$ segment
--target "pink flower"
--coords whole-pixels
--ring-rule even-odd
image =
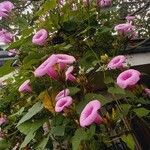
[[[48,32],[44,29],[42,29],[37,32],[36,33],[33,37],[32,39],[32,43],[36,44],[37,45],[44,45],[48,36]]]
[[[0,117],[0,127],[3,123],[4,125],[7,121],[6,117]]]
[[[30,82],[30,80],[26,80],[19,88],[19,92],[32,92],[32,90],[29,84]]]
[[[58,75],[58,70],[62,70],[61,71],[65,69],[66,65],[69,64],[73,63],[75,60],[76,59],[72,56],[64,54],[54,54],[52,55],[45,61],[34,71],[34,75],[37,77],[40,77],[46,75],[46,74],[50,76],[51,78],[56,79]]]
[[[135,18],[135,16],[132,16],[128,15],[127,17],[126,15],[126,19],[129,23],[133,23],[132,22]]]
[[[150,97],[150,89],[146,88],[144,90],[147,96]]]
[[[75,79],[74,75],[72,75],[73,70],[73,66],[70,66],[65,73],[66,77],[66,80],[74,81],[76,78]]]
[[[18,54],[18,53],[15,49],[11,49],[10,51],[9,49],[8,56],[14,56]]]
[[[107,7],[111,5],[112,1],[113,0],[97,0],[97,6],[102,7]]]
[[[56,55],[58,59],[57,62],[57,63],[70,64],[74,63],[76,61],[74,57],[66,54],[58,54]]]
[[[135,85],[140,79],[140,77],[141,73],[139,71],[132,69],[128,69],[130,70],[127,70],[121,73],[117,78],[117,85],[120,87],[124,89],[131,86]]]
[[[122,68],[123,67],[123,63],[124,63],[126,59],[125,56],[121,55],[115,57],[109,62],[107,67],[110,69],[115,69]]]
[[[55,109],[56,112],[61,112],[65,109],[63,108],[68,108],[72,103],[73,102],[71,97],[69,96],[65,96],[67,97],[64,97],[60,99],[56,102]]]
[[[65,97],[69,95],[70,93],[69,89],[65,89],[63,90],[56,95],[55,100],[58,101],[60,99]]]
[[[135,26],[134,26],[129,23],[125,23],[117,25],[116,25],[114,29],[116,29],[114,30],[118,32],[118,34],[129,37],[133,37],[135,34]]]
[[[98,124],[102,123],[102,119],[100,115],[99,116],[98,111],[101,107],[101,103],[97,100],[93,100],[89,102],[85,107],[81,113],[80,118],[80,125],[83,127],[88,126],[94,123]]]
[[[6,44],[8,44],[12,42],[13,40],[13,35],[11,33],[4,29],[3,28],[0,32],[0,42],[2,42]]]
[[[14,7],[14,5],[9,1],[3,1],[5,2],[1,2],[0,5],[0,17],[7,17]]]
[[[55,54],[52,55],[47,59],[34,71],[34,75],[37,77],[39,77],[43,76],[47,74],[53,78],[55,78],[57,76],[57,72],[55,70],[54,66],[57,62],[57,58]]]

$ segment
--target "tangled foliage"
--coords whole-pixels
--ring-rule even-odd
[[[13,72],[12,77],[1,83],[0,100],[0,113],[1,111],[0,124],[1,128],[0,133],[0,149],[33,149],[37,150],[54,149],[92,150],[105,149],[112,149],[112,142],[120,140],[121,143],[125,144],[128,148],[133,149],[137,144],[132,133],[130,123],[134,117],[143,118],[147,121],[149,112],[147,106],[149,103],[150,90],[139,82],[142,75],[139,71],[130,68],[126,62],[126,57],[122,55],[126,48],[126,44],[139,35],[148,37],[147,26],[142,30],[140,30],[138,19],[135,13],[135,18],[126,12],[120,12],[120,9],[124,8],[124,3],[113,0],[73,1],[75,0],[63,1],[52,0],[36,1],[14,1],[12,9],[4,7],[4,5],[0,4],[0,14],[1,20],[0,42],[4,43],[3,49],[9,51],[9,55],[15,55],[17,59],[14,66],[14,60],[7,60],[0,69],[0,76]]]

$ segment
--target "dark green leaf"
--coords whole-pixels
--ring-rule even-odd
[[[110,87],[109,89],[108,87],[108,92],[113,95],[115,94],[119,94],[123,95],[127,94],[124,92],[126,91],[118,87]]]
[[[20,147],[20,149],[25,147],[32,139],[33,141],[34,136],[35,138],[36,133],[35,133],[31,131],[31,132],[28,133]]]
[[[86,140],[87,140],[87,136],[88,137],[86,132],[84,131],[86,130],[79,128],[81,129],[77,129],[74,136],[73,135],[72,142],[72,146],[73,150],[78,150],[78,149],[80,145],[81,141]]]
[[[17,127],[20,132],[26,135],[30,132],[32,132],[30,131],[34,132],[40,128],[44,123],[46,120],[44,119],[40,120],[38,120],[33,122],[29,121],[27,121],[23,123]]]
[[[64,136],[65,131],[65,127],[63,126],[55,126],[57,127],[52,127],[51,129],[51,133],[55,135],[56,136]]]
[[[32,106],[33,107],[28,110],[28,111],[21,119],[18,123],[17,126],[19,126],[19,125],[33,117],[33,116],[39,112],[43,109],[43,107],[42,103],[38,102]]]
[[[68,87],[68,88],[70,91],[70,95],[74,95],[80,91],[80,89],[76,87]]]
[[[45,150],[45,148],[48,142],[50,135],[48,134],[46,138],[45,136],[37,147],[37,150]]]
[[[10,146],[10,143],[4,139],[1,139],[0,142],[0,150],[8,150]]]

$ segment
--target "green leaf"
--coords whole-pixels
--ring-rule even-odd
[[[51,133],[55,135],[56,136],[64,136],[65,130],[65,126],[55,126],[57,127],[52,127],[51,129]]]
[[[104,82],[105,84],[109,84],[114,82],[113,78],[109,76],[108,76],[104,78]]]
[[[89,129],[87,131],[88,139],[91,139],[94,135],[96,130],[96,126],[95,125],[91,125]]]
[[[0,142],[0,150],[8,150],[10,147],[10,143],[4,139],[1,139]]]
[[[6,61],[5,61],[3,66],[0,67],[0,77],[1,77],[12,72],[13,70],[14,72],[14,68],[10,65],[14,62],[12,60],[8,60]]]
[[[24,112],[25,108],[26,107],[22,107],[19,111],[14,114],[13,114],[10,116],[8,117],[11,118],[17,116],[19,116]]]
[[[72,146],[73,150],[78,150],[78,149],[80,145],[81,141],[86,140],[87,140],[87,136],[88,138],[86,131],[85,130],[80,128],[81,129],[77,129],[74,136],[73,135],[72,142]]]
[[[80,91],[80,89],[76,87],[68,87],[68,88],[70,91],[70,95],[74,95]]]
[[[17,126],[19,126],[19,125],[33,117],[33,116],[39,112],[43,109],[43,106],[41,102],[38,102],[32,106],[28,111],[21,119],[18,123]]]
[[[138,117],[142,117],[147,116],[150,112],[150,111],[144,108],[136,108],[138,109],[133,109],[133,110],[136,114]]]
[[[45,150],[45,148],[49,140],[50,134],[48,134],[46,138],[45,136],[37,147],[37,150]]]
[[[31,132],[28,133],[20,147],[20,149],[25,147],[32,139],[33,141],[34,136],[35,138],[36,133],[35,133],[31,131]]]
[[[37,120],[33,122],[29,121],[27,121],[23,123],[17,127],[20,132],[26,135],[30,132],[32,132],[30,131],[34,132],[40,128],[44,123],[46,120],[47,119],[43,119],[41,120]]]
[[[108,87],[108,92],[113,95],[116,94],[120,94],[125,95],[126,93],[124,92],[126,91],[118,87],[110,87],[109,89]]]
[[[131,105],[129,104],[121,104],[120,106],[123,110],[123,115],[126,116],[128,114],[131,107]]]
[[[43,5],[42,5],[40,10],[35,14],[35,17],[39,16],[44,14],[48,11],[55,8],[57,3],[57,1],[55,0],[46,0]]]
[[[77,27],[77,23],[76,22],[72,20],[73,21],[64,22],[63,27],[64,30],[70,32],[70,31],[74,31]]]
[[[108,103],[110,101],[107,101],[105,97],[103,95],[99,94],[91,93],[89,93],[85,95],[85,98],[88,102],[95,99],[100,101],[102,105],[104,105]]]
[[[105,97],[103,95],[99,94],[92,93],[88,93],[87,95],[86,93],[84,100],[83,100],[76,106],[76,110],[79,115],[83,109],[86,105],[87,103],[93,100],[99,100],[101,102],[102,106],[108,103],[109,101],[105,99]]]
[[[127,145],[131,150],[134,150],[135,145],[133,137],[130,135],[125,136],[127,135],[123,135],[121,138]]]

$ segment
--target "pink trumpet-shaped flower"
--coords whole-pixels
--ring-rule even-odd
[[[74,69],[73,66],[70,66],[65,73],[66,77],[66,80],[74,81],[76,78],[75,79],[74,75],[72,75],[73,69]]]
[[[69,96],[65,96],[67,97],[64,97],[60,99],[56,102],[55,109],[56,112],[61,112],[65,109],[63,108],[68,108],[72,103],[73,102],[71,97]]]
[[[122,68],[123,67],[123,63],[124,63],[126,59],[125,56],[121,55],[120,55],[118,56],[117,56],[111,59],[111,61],[109,62],[107,67],[110,69],[115,69]]]
[[[127,70],[121,73],[117,78],[117,85],[123,89],[124,89],[131,86],[135,85],[140,79],[140,77],[141,73],[139,71],[132,69],[128,69],[130,70]]]
[[[4,29],[3,28],[0,32],[0,42],[2,42],[6,44],[8,44],[12,42],[13,40],[13,34],[12,34],[6,30]]]
[[[61,91],[56,95],[55,100],[58,101],[60,99],[65,97],[69,95],[70,93],[69,89],[65,89]]]
[[[97,0],[97,6],[101,7],[104,8],[102,7],[107,7],[111,5],[112,1],[113,0]]]
[[[57,63],[57,58],[55,54],[52,55],[41,64],[34,72],[35,77],[41,77],[48,73],[51,75],[53,75],[55,78],[56,74],[56,73],[54,69],[53,70],[53,66]]]
[[[33,37],[32,39],[32,43],[36,44],[37,45],[44,45],[48,36],[48,32],[44,29],[42,29],[37,32],[36,33]]]
[[[69,64],[70,64],[74,62],[75,60],[76,59],[72,56],[64,54],[54,54],[52,55],[46,60],[34,71],[34,74],[36,77],[40,77],[46,75],[46,74],[50,76],[51,78],[56,79],[58,75],[58,73],[57,69],[64,70],[64,69],[68,63]]]
[[[14,7],[14,5],[9,1],[3,1],[5,2],[1,2],[0,5],[0,17],[7,17]]]
[[[19,88],[19,92],[32,92],[32,90],[29,84],[30,82],[30,80],[26,80]]]
[[[150,89],[146,88],[144,90],[147,96],[150,97]]]
[[[101,103],[97,100],[93,100],[89,102],[85,107],[81,113],[80,118],[80,125],[83,127],[88,126],[94,123],[98,124],[102,123],[102,118],[98,113],[98,111],[101,107]]]
[[[135,30],[135,26],[134,26],[129,23],[125,23],[117,25],[116,25],[114,29],[115,29],[115,31],[119,32],[117,33],[124,36],[128,36],[133,37],[135,35],[135,31],[133,30]]]
[[[58,54],[56,55],[58,59],[57,62],[57,63],[70,64],[71,64],[76,61],[74,57],[66,54]]]

